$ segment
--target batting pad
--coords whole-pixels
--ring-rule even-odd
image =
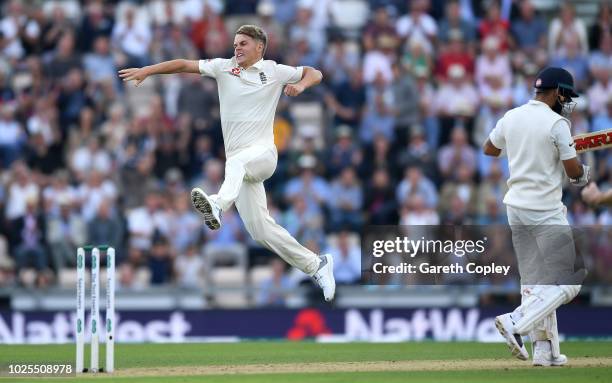
[[[524,335],[532,331],[537,324],[557,309],[561,305],[570,301],[576,296],[580,289],[581,285],[563,285],[559,286],[537,286],[518,309],[522,316],[515,324],[515,332],[519,334]]]

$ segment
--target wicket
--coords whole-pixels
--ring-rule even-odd
[[[106,319],[105,323],[106,333],[106,372],[114,372],[114,354],[115,284],[115,248],[103,245],[101,246],[85,246],[77,249],[77,282],[76,291],[77,295],[76,310],[77,319],[76,324],[76,373],[81,373],[90,371],[95,373],[104,371],[99,365],[99,327],[100,259],[100,251],[106,251],[107,272],[106,291]],[[85,329],[85,263],[86,251],[91,251],[91,311],[90,318],[91,340],[91,361],[89,370],[84,367]]]

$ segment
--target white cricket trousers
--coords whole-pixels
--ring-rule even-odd
[[[254,146],[239,151],[228,157],[225,166],[225,179],[215,200],[222,211],[227,211],[234,203],[239,213],[247,230],[254,240],[278,255],[290,265],[299,269],[308,275],[312,275],[317,271],[320,261],[319,257],[311,251],[300,244],[282,227],[276,223],[269,213],[263,181],[272,176],[276,168],[278,156],[275,147],[261,146]]]
[[[540,284],[550,284],[567,271],[572,270],[575,257],[571,228],[566,216],[567,210],[565,206],[549,211],[537,211],[507,206],[508,221],[511,226],[514,245],[521,277],[521,286],[522,304],[526,300],[536,286]],[[556,311],[553,311],[534,327],[529,334],[533,346],[536,341],[551,340],[552,354],[557,358],[560,354],[560,350],[557,323]],[[553,253],[550,248],[564,249],[565,256],[547,260],[538,258]],[[558,242],[558,237],[567,238]]]

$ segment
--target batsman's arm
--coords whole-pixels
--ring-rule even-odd
[[[502,150],[494,146],[490,139],[488,138],[483,146],[483,151],[485,155],[495,157],[499,157],[502,151]]]
[[[125,82],[132,81],[136,81],[135,85],[137,86],[145,80],[149,76],[159,74],[190,73],[200,73],[198,62],[197,60],[176,59],[140,68],[129,68],[120,70],[119,75]]]

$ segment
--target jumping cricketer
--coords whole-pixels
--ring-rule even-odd
[[[192,60],[178,59],[140,68],[131,68],[118,71],[124,81],[135,81],[137,86],[149,76],[159,74],[196,73],[216,79],[219,93],[221,123],[227,161],[225,167],[225,179],[217,194],[209,195],[199,188],[194,188],[191,193],[192,204],[203,217],[206,225],[213,231],[221,227],[221,214],[234,204],[251,236],[262,245],[279,255],[287,262],[312,277],[322,290],[326,301],[331,301],[335,293],[335,282],[333,274],[333,257],[328,254],[318,256],[300,244],[283,228],[276,223],[268,212],[263,182],[274,174],[278,156],[273,137],[273,123],[276,109],[282,90],[288,96],[297,96],[310,87],[320,83],[322,79],[321,72],[311,67],[292,67],[263,59],[268,39],[266,34],[260,27],[253,25],[243,25],[237,30],[234,40],[234,56],[230,59]]]

